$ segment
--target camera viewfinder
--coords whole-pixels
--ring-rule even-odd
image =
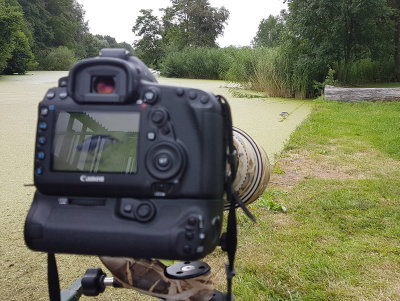
[[[114,77],[112,76],[98,76],[94,77],[92,82],[93,84],[92,91],[99,94],[110,94],[114,93],[115,89],[115,84]]]

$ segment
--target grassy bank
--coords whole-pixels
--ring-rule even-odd
[[[241,219],[238,259],[238,276],[235,281],[235,291],[238,300],[400,300],[400,237],[400,103],[344,103],[316,101],[316,109],[310,117],[293,135],[274,167],[270,187],[263,200],[250,206],[260,222],[254,226],[241,214]],[[286,213],[280,211],[279,203],[287,208]],[[264,208],[277,209],[268,211]]]

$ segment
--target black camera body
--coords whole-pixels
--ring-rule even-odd
[[[78,62],[71,70],[68,77],[60,79],[59,87],[50,89],[39,105],[37,133],[35,147],[34,179],[37,190],[25,224],[25,239],[28,246],[34,250],[49,252],[189,260],[199,259],[211,252],[218,243],[221,230],[226,159],[225,127],[225,117],[219,100],[213,94],[197,89],[160,85],[142,62],[121,49],[103,49],[99,57]]]

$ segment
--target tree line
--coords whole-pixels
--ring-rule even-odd
[[[223,7],[219,8],[211,7],[208,0],[171,0],[171,6],[159,10],[163,13],[161,17],[156,16],[152,9],[142,9],[139,16],[136,20],[132,30],[140,39],[134,43],[136,53],[146,64],[158,69],[163,59],[167,54],[181,51],[187,47],[208,47],[213,48],[217,47],[216,40],[218,36],[223,34],[224,27],[229,17],[229,11]]]
[[[212,8],[207,0],[171,0],[171,6],[161,10],[163,16],[157,17],[152,10],[142,10],[132,30],[140,38],[134,45],[137,55],[149,65],[161,70],[165,76],[205,78],[215,78],[240,82],[249,88],[265,91],[272,96],[295,97],[312,97],[320,93],[325,84],[334,84],[355,85],[367,82],[400,81],[399,43],[400,29],[400,2],[395,0],[286,0],[289,10],[284,10],[277,16],[270,15],[261,21],[251,46],[239,48],[229,47],[222,49],[215,44],[216,38],[223,33],[230,12],[223,8]]]
[[[75,0],[0,0],[0,73],[7,74],[17,73],[22,74],[29,70],[39,69],[44,70],[66,70],[77,60],[98,55],[100,49],[107,47],[123,47],[132,50],[132,46],[127,43],[117,43],[115,38],[109,36],[93,35],[89,32],[87,23],[84,19],[84,11],[81,5]]]
[[[229,18],[229,11],[223,7],[212,7],[208,0],[171,0],[170,5],[157,11],[142,9],[131,30],[137,38],[132,47],[126,43],[117,43],[114,37],[91,34],[84,19],[84,10],[76,0],[0,0],[0,73],[24,73],[27,69],[64,70],[77,60],[97,55],[100,49],[106,47],[124,47],[132,51],[148,65],[159,70],[166,76],[221,79],[238,82],[249,88],[264,91],[272,96],[295,97],[312,97],[319,93],[325,84],[357,85],[365,82],[400,81],[400,4],[398,0],[285,0],[289,7],[276,16],[271,15],[262,20],[251,44],[246,47],[218,47],[216,40],[222,35]]]

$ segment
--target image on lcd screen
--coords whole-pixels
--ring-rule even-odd
[[[137,172],[137,155],[139,132],[139,124],[140,114],[136,112],[60,112],[57,119],[55,133],[53,148],[53,157],[52,168],[56,171],[71,171],[97,173],[101,172],[133,174]]]

